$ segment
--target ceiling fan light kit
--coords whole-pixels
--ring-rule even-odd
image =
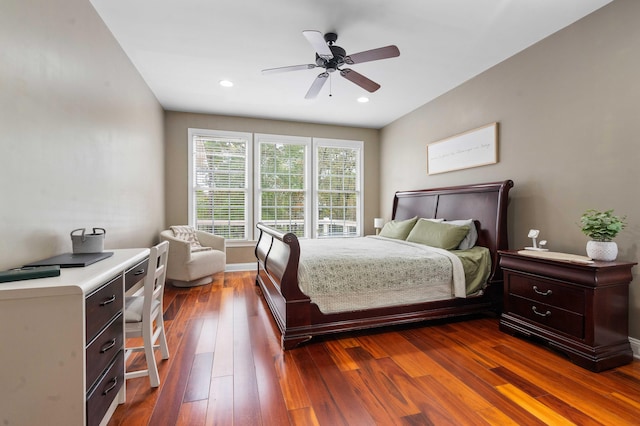
[[[320,31],[307,30],[302,33],[314,49],[316,53],[315,63],[274,68],[262,70],[262,74],[267,74],[303,70],[317,68],[324,68],[324,71],[317,76],[305,96],[306,99],[312,99],[316,97],[332,73],[339,71],[340,76],[372,93],[379,89],[380,85],[361,74],[349,68],[342,68],[345,64],[350,65],[400,56],[398,46],[392,45],[348,55],[342,47],[335,45],[338,37],[336,33],[330,32],[323,35]]]

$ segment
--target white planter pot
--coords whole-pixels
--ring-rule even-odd
[[[587,242],[586,249],[587,254],[590,258],[594,260],[609,261],[614,261],[617,257],[618,252],[618,248],[616,243],[612,241],[602,242],[604,241],[594,241],[592,240]]]

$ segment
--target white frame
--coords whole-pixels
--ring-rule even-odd
[[[189,128],[188,133],[188,224],[195,225],[195,211],[193,203],[194,189],[193,136],[197,135],[216,137],[245,138],[248,142],[246,164],[245,200],[247,208],[246,215],[247,226],[245,240],[227,240],[227,247],[244,246],[255,240],[255,218],[259,218],[261,207],[260,197],[261,193],[260,182],[259,145],[260,141],[275,143],[285,143],[306,144],[305,161],[306,173],[305,194],[308,201],[305,207],[305,217],[307,218],[305,238],[317,238],[316,226],[318,222],[316,189],[318,184],[316,175],[317,165],[316,147],[321,146],[348,147],[358,150],[358,164],[360,175],[357,181],[358,202],[357,207],[357,235],[362,236],[364,229],[364,142],[361,141],[281,135]]]
[[[312,220],[313,238],[318,238],[316,225],[319,221],[319,217],[317,217],[318,207],[317,188],[318,188],[317,164],[318,158],[316,151],[318,147],[323,146],[358,149],[358,163],[359,177],[356,183],[357,187],[356,190],[358,194],[357,203],[357,213],[358,223],[356,232],[358,236],[363,236],[363,226],[364,214],[363,210],[364,200],[363,192],[364,172],[364,141],[345,140],[322,138],[313,138],[313,163],[314,168],[313,181],[313,205]]]
[[[311,153],[312,140],[310,137],[290,136],[266,134],[255,134],[254,153],[255,160],[256,158],[254,180],[254,196],[255,216],[259,222],[261,219],[261,195],[262,191],[260,179],[261,174],[260,165],[260,144],[264,142],[267,143],[279,143],[286,144],[305,145],[305,186],[304,191],[306,200],[309,200],[305,204],[305,217],[309,219],[310,215],[312,190],[311,183],[312,174]],[[310,221],[305,221],[305,233],[304,238],[309,238],[310,234],[309,228],[313,225]]]
[[[254,238],[253,201],[250,193],[251,189],[248,183],[253,181],[253,157],[252,159],[254,141],[252,133],[245,132],[225,131],[221,131],[205,129],[188,128],[188,135],[188,219],[189,225],[195,226],[195,211],[193,203],[194,187],[195,180],[193,158],[193,136],[198,135],[216,137],[244,138],[248,141],[246,161],[245,200],[246,209],[245,213],[246,223],[245,238],[241,240],[236,240],[228,241],[227,246],[229,243],[240,243],[252,240]]]
[[[498,123],[494,122],[478,128],[441,140],[431,143],[427,145],[427,174],[430,175],[442,173],[498,163]]]

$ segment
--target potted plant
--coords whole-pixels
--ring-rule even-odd
[[[617,245],[613,240],[626,226],[625,217],[621,217],[613,215],[613,210],[601,211],[589,209],[582,214],[580,221],[580,226],[583,233],[591,238],[586,247],[587,255],[594,260],[612,261],[616,259],[618,251]]]

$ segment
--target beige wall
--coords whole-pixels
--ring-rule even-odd
[[[640,12],[640,1],[618,0],[380,130],[172,112],[164,112],[87,0],[66,0],[62,2],[4,0],[0,16],[0,130],[0,270],[72,249],[68,234],[74,228],[99,226],[107,229],[106,249],[151,245],[161,228],[187,221],[187,131],[188,127],[361,140],[365,141],[365,232],[371,233],[373,218],[381,214],[389,219],[393,193],[397,190],[509,179],[516,181],[509,213],[512,248],[525,246],[527,229],[538,227],[552,250],[583,253],[586,240],[575,224],[585,208],[613,209],[628,216],[629,226],[617,239],[621,260],[639,261],[640,205],[635,187],[640,177],[639,122],[640,76],[640,28],[636,25]],[[501,122],[499,164],[433,176],[426,176],[425,145],[430,142],[495,121]],[[637,266],[631,289],[631,336],[640,339],[640,281]],[[229,249],[229,263],[254,262],[252,249]]]
[[[637,51],[640,44],[640,2],[633,0],[618,0],[571,26],[555,34],[382,129],[381,141],[381,210],[387,219],[391,213],[389,202],[394,191],[398,190],[513,179],[515,183],[510,204],[510,243],[513,248],[524,247],[529,241],[526,237],[529,228],[541,229],[541,238],[548,239],[550,250],[584,254],[587,239],[576,225],[581,214],[586,208],[611,209],[628,217],[628,227],[617,239],[620,260],[638,262],[640,255],[640,200],[636,186],[640,180],[640,56]],[[499,164],[431,176],[427,176],[425,162],[426,144],[495,121],[500,123]],[[630,292],[630,335],[640,339],[640,267],[636,266]]]
[[[194,128],[245,132],[355,140],[364,141],[364,177],[365,181],[364,202],[364,228],[366,233],[373,233],[373,219],[377,216],[380,203],[379,194],[379,130],[282,121],[175,112],[165,112],[166,155],[167,160],[165,180],[166,190],[166,216],[167,226],[188,223],[188,156],[187,133],[189,128]],[[246,263],[255,261],[253,247],[233,248],[227,248],[227,263]]]
[[[71,250],[70,231],[76,228],[99,226],[107,229],[105,248],[150,246],[164,222],[163,114],[159,104],[90,4],[88,0],[66,0],[62,2],[47,0],[3,0],[0,15],[0,194],[0,270]]]

